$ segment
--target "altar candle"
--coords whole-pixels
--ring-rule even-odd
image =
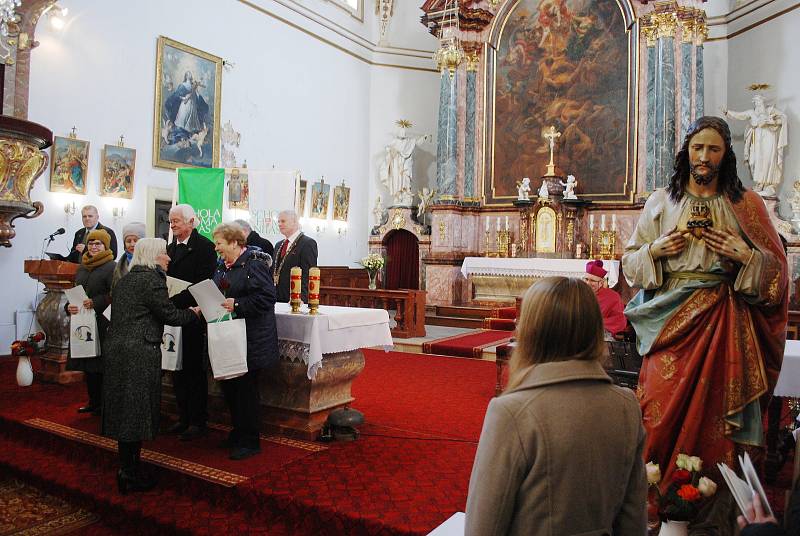
[[[320,269],[317,267],[310,267],[309,272],[308,299],[309,305],[318,305],[320,297]]]
[[[489,217],[487,217],[485,221],[485,228],[486,232],[489,232],[490,228],[490,224]]]
[[[505,216],[505,230],[508,231],[509,229],[509,216]]]
[[[291,268],[290,273],[290,299],[293,301],[300,301],[301,297],[301,289],[302,267],[296,266]]]
[[[501,219],[498,215],[496,222],[496,229],[499,231],[501,227]]]
[[[616,231],[616,214],[612,214],[612,231]]]
[[[589,219],[589,230],[592,231],[594,230],[594,214],[590,214]]]
[[[604,214],[602,215],[601,216],[601,231],[605,231],[605,214]]]

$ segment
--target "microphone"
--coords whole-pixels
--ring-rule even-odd
[[[51,240],[53,240],[55,236],[65,234],[65,230],[63,227],[56,230],[56,231],[51,234],[50,234],[48,238]]]

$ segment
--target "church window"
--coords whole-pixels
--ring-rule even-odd
[[[363,21],[363,6],[364,0],[329,0],[334,4],[348,11],[353,16],[358,19]]]

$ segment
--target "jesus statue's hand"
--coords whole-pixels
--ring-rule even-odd
[[[676,255],[682,252],[686,246],[686,240],[682,233],[674,228],[651,243],[649,248],[651,256],[655,260]]]
[[[724,230],[711,228],[705,228],[703,231],[703,238],[707,247],[717,254],[724,256],[743,264],[749,260],[752,253],[752,249],[738,234],[734,233],[729,229]]]

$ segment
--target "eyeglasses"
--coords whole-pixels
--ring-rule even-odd
[[[88,247],[101,247],[105,245],[101,242],[97,241],[92,241],[87,244]]]

